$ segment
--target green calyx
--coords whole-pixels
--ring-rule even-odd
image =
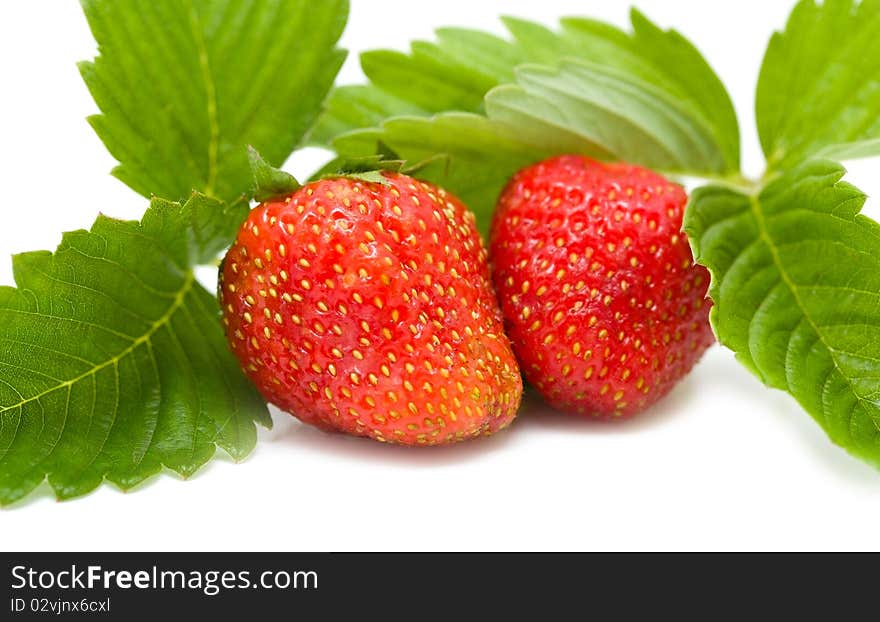
[[[295,177],[290,174],[268,164],[252,146],[248,146],[248,158],[253,176],[253,185],[252,195],[257,201],[262,202],[290,194],[300,189],[301,185]]]

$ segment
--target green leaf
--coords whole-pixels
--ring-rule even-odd
[[[156,233],[156,239],[164,241],[164,251],[182,265],[201,265],[211,263],[228,245],[228,241],[234,238],[240,223],[246,219],[249,210],[247,202],[243,201],[227,204],[198,193],[191,195],[183,210],[179,203],[159,198],[154,198],[143,218],[143,223]]]
[[[588,62],[593,69],[603,75],[611,74],[626,82],[637,83],[649,96],[659,92],[665,102],[681,110],[716,151],[712,166],[698,165],[697,170],[737,171],[739,160],[738,128],[734,109],[723,85],[696,49],[677,31],[664,32],[637,11],[632,11],[632,34],[601,22],[580,18],[564,18],[559,33],[523,20],[505,17],[504,22],[515,40],[509,41],[479,31],[451,28],[437,29],[437,43],[414,41],[410,55],[381,49],[364,53],[360,59],[371,85],[340,87],[332,93],[317,136],[324,140],[350,131],[378,125],[385,119],[396,116],[425,116],[448,111],[484,113],[486,94],[499,85],[517,83],[522,86],[523,64],[537,63],[545,66],[532,71],[552,72],[575,59]],[[368,110],[370,114],[351,114],[351,110]],[[601,95],[599,84],[591,92]]]
[[[834,162],[817,160],[796,167],[753,195],[727,187],[711,186],[694,191],[684,224],[698,260],[713,273],[710,294],[715,304],[710,317],[720,341],[735,352],[739,360],[768,385],[791,393],[837,443],[860,457],[880,467],[880,225],[859,213],[865,198],[859,190],[841,180],[845,170]]]
[[[90,230],[66,233],[56,253],[32,252],[14,257],[15,287],[0,288],[0,505],[18,500],[47,478],[60,499],[86,494],[106,479],[127,490],[167,467],[183,476],[190,476],[213,455],[218,445],[236,460],[245,458],[257,440],[254,422],[271,425],[265,405],[243,374],[224,340],[216,298],[196,282],[191,265],[213,255],[227,237],[231,210],[248,210],[245,204],[230,207],[203,196],[194,196],[183,205],[156,199],[139,224],[100,216]]]
[[[448,110],[478,112],[483,110],[483,97],[487,91],[498,84],[512,80],[515,66],[530,59],[516,44],[477,30],[458,28],[440,28],[436,30],[437,42],[414,41],[409,55],[388,50],[366,51],[361,56],[361,65],[371,84],[341,86],[334,89],[310,138],[311,143],[318,146],[331,146],[334,138],[349,131],[377,126],[392,116],[426,116]]]
[[[290,174],[270,166],[253,147],[249,145],[248,154],[254,182],[253,197],[258,201],[262,201],[292,193],[301,187],[300,183]]]
[[[782,170],[793,167],[814,156],[838,159],[880,155],[880,45],[880,0],[827,0],[820,5],[811,0],[801,0],[793,11],[783,32],[773,34],[764,59],[757,90],[756,112],[761,143],[770,168]]]
[[[635,9],[630,12],[634,31],[630,36],[606,24],[588,19],[563,19],[563,30],[573,48],[585,50],[579,56],[620,73],[650,84],[686,110],[689,118],[716,148],[723,164],[714,164],[721,172],[730,173],[739,172],[739,132],[736,114],[724,85],[699,52],[683,35],[674,30],[664,31],[651,22]],[[697,166],[696,171],[706,169]]]
[[[518,168],[559,152],[579,153],[602,159],[623,159],[674,174],[724,178],[738,176],[739,140],[735,114],[725,89],[697,50],[676,31],[663,31],[634,10],[632,34],[593,20],[564,18],[558,33],[527,21],[505,18],[512,42],[472,30],[440,29],[436,43],[414,42],[410,54],[377,50],[361,56],[371,85],[334,90],[316,136],[328,141],[342,158],[369,155],[383,142],[409,162],[440,156],[447,162],[419,174],[459,195],[476,213],[484,233],[501,187]],[[346,114],[342,111],[355,109],[368,113]]]
[[[258,2],[243,0],[81,0],[101,54],[92,62],[80,63],[81,73],[102,113],[88,119],[119,165],[113,174],[142,195],[184,199],[194,190],[231,202],[250,190],[252,179],[245,146],[252,145],[272,164],[278,167],[297,146],[314,121],[345,55],[335,46],[347,18],[348,0],[269,0]]]
[[[553,64],[571,52],[569,46],[563,37],[547,27],[530,21],[508,16],[502,18],[503,23],[514,38],[516,45],[526,57],[526,62]]]
[[[702,175],[722,175],[729,172],[721,146],[715,142],[712,133],[702,121],[684,106],[675,94],[667,92],[629,73],[593,63],[568,61],[555,68],[538,65],[529,65],[518,68],[516,85],[498,87],[487,94],[486,101],[488,117],[530,136],[535,141],[549,146],[562,145],[564,149],[591,156],[636,162],[651,168]]]
[[[308,140],[311,145],[324,147],[330,146],[334,138],[350,131],[355,128],[366,128],[380,125],[387,117],[399,115],[426,116],[428,113],[416,105],[378,89],[370,85],[345,85],[333,90],[325,105],[324,111],[309,135]]]
[[[381,50],[364,52],[361,56],[361,64],[364,72],[370,80],[383,85],[383,90],[397,97],[410,102],[429,112],[451,109],[474,109],[480,106],[484,92],[495,85],[495,81],[475,68],[463,65],[457,60],[445,55],[438,46],[425,42],[413,42],[411,56],[395,51]]]

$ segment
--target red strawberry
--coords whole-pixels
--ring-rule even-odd
[[[525,169],[516,174],[501,195],[492,228],[490,247],[494,281],[513,346],[525,375],[551,405],[562,410],[604,418],[632,416],[661,398],[691,369],[714,339],[707,319],[710,303],[705,299],[709,278],[707,270],[694,264],[691,250],[681,229],[686,197],[684,190],[656,173],[628,164],[604,164],[579,156],[560,156]]]
[[[224,263],[221,278],[221,296],[229,340],[244,369],[266,398],[308,424],[390,442],[415,445],[444,444],[498,431],[515,418],[523,386],[490,284],[486,253],[471,214],[460,201],[443,190],[396,173],[383,173],[385,184],[341,177],[314,182],[286,197],[261,204],[250,213]]]

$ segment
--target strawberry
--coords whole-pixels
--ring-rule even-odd
[[[709,276],[704,268],[694,264],[691,250],[681,228],[687,193],[654,172],[623,163],[604,164],[579,156],[560,156],[517,172],[500,196],[489,239],[493,278],[513,346],[525,375],[551,405],[561,410],[601,418],[627,417],[641,411],[663,396],[691,369],[714,339],[707,318],[710,304],[706,298]]]
[[[475,227],[473,214],[457,199],[441,189],[398,173],[385,172],[381,182],[354,177],[335,177],[314,182],[281,199],[266,201],[251,211],[221,269],[220,294],[229,343],[249,377],[268,400],[307,423],[377,440],[410,445],[444,444],[498,431],[512,422],[521,399],[522,383],[491,286],[486,251]]]

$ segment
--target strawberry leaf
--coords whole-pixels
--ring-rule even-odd
[[[583,61],[564,61],[557,69],[541,65],[523,66],[517,70],[517,84],[498,87],[486,95],[487,115],[495,121],[529,135],[534,142],[597,157],[637,162],[651,168],[702,175],[724,174],[728,171],[720,145],[715,143],[710,129],[684,105],[677,95],[640,79],[634,74]]]
[[[108,149],[120,163],[112,173],[142,195],[184,199],[194,190],[231,202],[250,190],[252,178],[245,146],[252,145],[275,167],[283,163],[311,126],[346,54],[335,46],[347,18],[348,0],[281,0],[257,2],[242,0],[152,0],[82,0],[83,7],[101,54],[92,62],[80,63],[81,73],[102,113],[88,119]]]
[[[301,185],[292,175],[269,165],[252,146],[248,146],[248,156],[254,181],[253,198],[258,201],[262,201],[292,193],[299,189]]]
[[[801,0],[792,13],[784,31],[773,36],[766,52],[757,89],[757,119],[762,146],[770,169],[789,169],[812,157],[842,159],[880,155],[880,47],[876,44],[880,36],[880,0],[827,0],[820,5],[812,0]]]
[[[360,58],[370,85],[335,89],[312,141],[325,141],[343,157],[370,155],[382,142],[410,162],[445,155],[447,164],[428,168],[419,174],[457,193],[476,213],[484,232],[499,191],[514,170],[555,153],[572,152],[608,159],[623,159],[672,173],[711,177],[738,176],[739,142],[736,116],[724,87],[696,49],[679,32],[662,30],[634,10],[631,34],[601,22],[571,18],[562,20],[559,32],[522,20],[508,18],[504,21],[513,38],[509,41],[474,30],[438,29],[436,43],[414,42],[410,54],[386,51],[367,52]]]
[[[87,493],[106,479],[127,490],[167,467],[183,476],[191,475],[221,447],[236,460],[245,458],[256,442],[255,422],[272,425],[263,402],[241,372],[224,339],[216,298],[196,282],[191,265],[212,255],[227,238],[232,211],[241,219],[248,205],[228,206],[198,194],[181,204],[155,199],[141,222],[118,221],[101,215],[90,230],[67,233],[55,254],[39,251],[14,257],[14,273],[18,288],[0,287],[0,505],[15,502],[47,478],[61,500]]]
[[[859,190],[841,180],[845,170],[836,163],[821,160],[804,163],[752,194],[721,186],[710,186],[694,191],[684,224],[698,260],[712,271],[711,297],[715,303],[710,317],[720,341],[735,352],[739,360],[768,385],[791,393],[837,443],[860,457],[880,467],[880,224],[858,213],[866,199]]]
[[[165,240],[165,251],[179,263],[187,265],[204,265],[214,260],[220,252],[226,248],[228,240],[235,236],[239,223],[245,219],[249,210],[246,202],[239,201],[231,205],[194,192],[187,201],[183,210],[179,203],[155,197],[151,202],[151,207],[143,216],[143,223],[158,234],[157,239]]]
[[[399,115],[424,116],[428,113],[418,106],[383,91],[371,85],[347,85],[334,88],[325,104],[324,111],[307,138],[310,145],[329,148],[336,137],[358,128],[365,128],[378,126],[388,117]]]
[[[369,85],[347,85],[334,88],[310,138],[311,143],[320,146],[330,146],[334,138],[349,131],[381,125],[385,119],[396,116],[426,116],[448,110],[479,112],[483,110],[483,97],[487,91],[498,84],[512,80],[514,67],[531,59],[515,44],[490,34],[462,28],[441,28],[436,31],[437,42],[414,41],[409,55],[397,51],[377,50],[364,52],[360,58],[363,71],[370,81]]]

